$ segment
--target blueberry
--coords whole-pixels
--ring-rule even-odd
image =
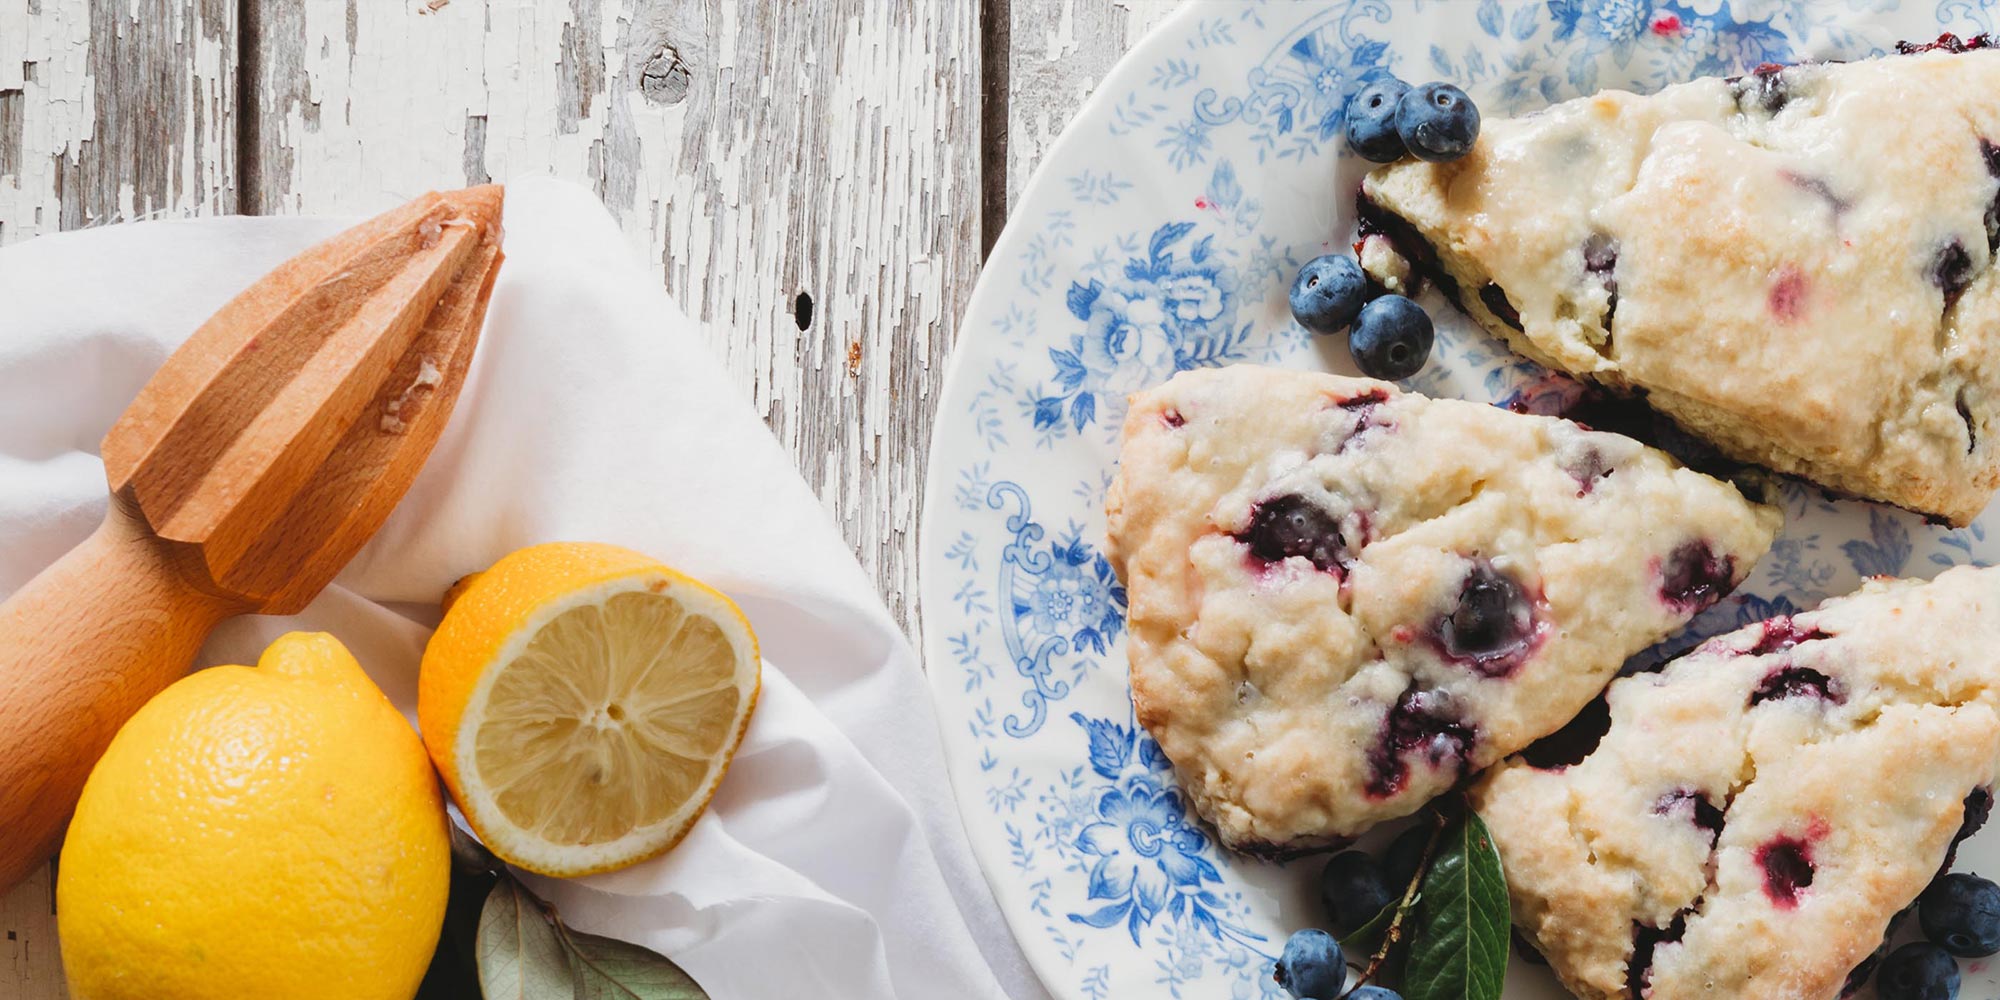
[[[1352,324],[1363,307],[1366,293],[1366,280],[1358,263],[1350,257],[1338,255],[1324,255],[1310,261],[1300,269],[1290,292],[1290,305],[1293,316],[1307,330],[1324,335],[1337,333]]]
[[[1349,146],[1355,153],[1372,162],[1387,163],[1400,159],[1406,152],[1404,141],[1397,128],[1397,110],[1400,99],[1410,90],[1409,85],[1398,79],[1390,77],[1377,80],[1354,95],[1346,105],[1346,133]]]
[[[1387,988],[1371,984],[1358,987],[1347,995],[1348,1000],[1402,1000],[1401,995]]]
[[[1419,305],[1407,297],[1391,294],[1378,297],[1363,307],[1349,336],[1350,353],[1363,375],[1388,380],[1399,380],[1415,375],[1427,362],[1434,340],[1434,329],[1431,319]]]
[[[1912,942],[1894,950],[1878,969],[1876,981],[1877,996],[1882,1000],[1954,1000],[1958,993],[1960,977],[1956,961],[1942,948],[1926,942]]]
[[[1337,941],[1323,930],[1305,929],[1292,934],[1275,966],[1274,975],[1276,982],[1294,997],[1303,1000],[1337,1000],[1344,986],[1347,972],[1343,954]]]
[[[1981,958],[2000,952],[2000,885],[1975,875],[1955,873],[1945,875],[1930,886],[1919,898],[1919,921],[1926,937],[1952,954],[1960,957]]]
[[[1397,103],[1396,127],[1404,145],[1415,157],[1432,162],[1444,162],[1457,159],[1470,150],[1480,130],[1480,116],[1475,105],[1461,89],[1447,83],[1433,82],[1408,90]]]
[[[1262,501],[1253,509],[1250,526],[1234,537],[1246,544],[1254,557],[1268,563],[1277,563],[1296,556],[1303,556],[1322,572],[1340,573],[1347,557],[1337,521],[1327,512],[1302,496],[1288,493]]]
[[[1392,841],[1384,853],[1382,867],[1386,878],[1393,891],[1400,893],[1404,891],[1415,876],[1423,860],[1423,853],[1428,845],[1432,831],[1428,824],[1420,823],[1405,830]]]
[[[1320,883],[1321,898],[1336,930],[1345,932],[1358,928],[1377,915],[1396,898],[1385,878],[1382,867],[1371,857],[1361,851],[1348,851],[1333,856],[1323,868]]]

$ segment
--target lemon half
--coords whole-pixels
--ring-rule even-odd
[[[683,837],[708,804],[741,741],[760,689],[760,662],[755,636],[740,609],[723,594],[646,556],[609,545],[560,543],[521,549],[456,588],[422,661],[418,714],[427,748],[468,823],[492,851],[512,864],[546,875],[574,876],[624,867],[668,850]]]

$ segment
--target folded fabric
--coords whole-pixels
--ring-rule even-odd
[[[385,692],[414,720],[417,666],[442,593],[455,580],[522,546],[553,540],[611,541],[654,555],[727,591],[749,614],[766,658],[763,699],[732,769],[707,814],[674,852],[628,870],[571,881],[530,879],[574,927],[640,943],[676,958],[715,998],[1045,998],[1003,923],[971,855],[945,778],[937,727],[918,661],[815,497],[703,345],[699,329],[666,297],[588,191],[546,180],[510,185],[505,216],[508,254],[464,394],[430,462],[382,531],[315,603],[296,618],[239,618],[223,625],[198,662],[252,662],[265,643],[291,629],[329,630],[350,646]],[[261,273],[347,225],[345,220],[225,219],[142,224],[45,237],[0,252],[0,594],[11,592],[89,533],[101,516],[105,489],[97,442],[166,355],[218,306]]]

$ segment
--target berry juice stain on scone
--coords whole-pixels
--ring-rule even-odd
[[[1737,579],[1734,556],[1719,554],[1704,540],[1695,539],[1680,544],[1660,565],[1660,599],[1677,610],[1691,615],[1712,605],[1732,589]]]
[[[1877,956],[1893,919],[1928,885],[1955,844],[1984,820],[2000,758],[2000,569],[1958,568],[1931,582],[1872,580],[1857,594],[1712,639],[1655,672],[1617,680],[1606,692],[1609,722],[1592,751],[1557,770],[1525,753],[1489,771],[1471,789],[1472,804],[1486,820],[1506,866],[1515,922],[1571,991],[1588,1000],[1707,1000],[1835,1000]]]
[[[1661,639],[1735,584],[1770,544],[1781,515],[1631,440],[1557,419],[1405,393],[1386,383],[1243,366],[1190,372],[1133,397],[1109,505],[1109,552],[1129,591],[1131,674],[1135,711],[1173,763],[1189,801],[1228,845],[1274,851],[1324,846],[1413,811],[1475,772],[1557,730],[1592,702],[1627,657]]]
[[[1756,848],[1754,857],[1763,874],[1764,892],[1773,905],[1783,911],[1798,907],[1801,893],[1812,885],[1815,873],[1810,841],[1799,837],[1779,836]]]
[[[2000,281],[1993,266],[2000,242],[2000,55],[1982,40],[1947,39],[1904,55],[1839,63],[1762,66],[1740,77],[1695,79],[1645,96],[1612,90],[1542,108],[1520,118],[1485,120],[1473,149],[1448,164],[1406,160],[1374,169],[1363,182],[1357,213],[1370,244],[1361,264],[1377,281],[1434,282],[1467,314],[1530,359],[1615,393],[1634,394],[1729,457],[1809,479],[1839,493],[1881,500],[1958,525],[1970,524],[2000,486],[2000,436],[1977,433],[2000,395]],[[1909,113],[1912,94],[1925,94],[1925,114]]]

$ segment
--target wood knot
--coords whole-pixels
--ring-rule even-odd
[[[673,46],[667,45],[645,62],[641,70],[640,88],[645,97],[656,103],[675,105],[685,100],[691,85],[691,71]]]

